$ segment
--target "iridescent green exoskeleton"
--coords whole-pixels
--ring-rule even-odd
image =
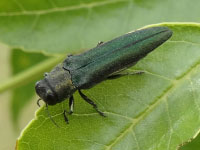
[[[165,27],[152,27],[150,28],[143,29],[128,33],[105,43],[101,42],[95,47],[79,55],[69,56],[61,63],[56,66],[50,73],[46,73],[44,79],[37,82],[35,88],[37,93],[40,97],[46,104],[46,106],[50,105],[54,105],[61,102],[67,98],[69,98],[69,103],[70,109],[69,114],[73,113],[73,108],[74,100],[73,96],[74,92],[78,90],[81,97],[87,102],[92,105],[101,116],[104,116],[104,113],[100,111],[95,103],[85,95],[81,91],[81,89],[88,89],[105,80],[109,79],[113,79],[124,75],[119,72],[135,64],[149,53],[159,46],[167,40],[172,36],[172,32],[169,28]],[[66,111],[64,111],[64,117],[66,122],[69,123],[66,115]]]

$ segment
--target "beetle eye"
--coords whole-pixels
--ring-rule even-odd
[[[36,93],[40,96],[44,94],[45,92],[46,94],[46,90],[45,87],[41,86],[40,83],[41,82],[37,82],[35,87],[36,91]]]
[[[43,87],[38,88],[40,89],[41,93],[45,93],[46,91],[47,90]]]

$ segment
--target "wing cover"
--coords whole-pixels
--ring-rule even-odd
[[[78,88],[85,89],[89,88],[102,81],[106,79],[109,75],[113,73],[129,66],[136,63],[142,58],[144,57],[150,52],[170,38],[172,34],[172,31],[166,27],[153,27],[151,28],[144,29],[129,33],[124,35],[102,44],[86,52],[79,55],[71,56],[66,59],[63,64],[65,69],[69,70],[72,77],[72,81],[74,85]]]

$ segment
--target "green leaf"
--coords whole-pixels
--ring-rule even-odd
[[[141,75],[130,75],[114,80],[105,81],[90,89],[83,92],[98,104],[100,110],[102,110],[107,116],[106,118],[99,116],[91,106],[82,100],[76,92],[75,97],[75,113],[69,117],[69,125],[66,124],[63,117],[63,110],[68,108],[68,100],[48,108],[53,118],[60,127],[59,129],[50,121],[44,106],[36,112],[36,116],[24,130],[19,138],[16,146],[18,150],[30,149],[39,150],[47,149],[49,150],[53,149],[64,150],[68,149],[79,150],[120,150],[124,149],[131,150],[135,149],[148,150],[156,149],[157,150],[175,150],[179,145],[188,140],[198,133],[200,128],[200,37],[200,24],[160,24],[170,27],[173,31],[173,35],[171,39],[150,54],[142,60],[135,66],[129,69],[129,71],[142,70],[146,72]]]
[[[199,150],[200,146],[200,136],[199,134],[196,138],[195,136],[195,140],[194,138],[190,139],[190,141],[187,141],[189,142],[183,144],[182,147],[180,144],[180,148],[177,150]]]
[[[146,0],[74,0],[28,0],[14,0],[10,1],[6,0],[1,0],[0,5],[0,42],[5,43],[12,48],[19,48],[30,51],[42,51],[52,53],[76,52],[81,49],[87,49],[93,47],[101,40],[108,40],[125,33],[131,30],[136,29],[147,24],[170,21],[199,21],[199,10],[200,0],[182,0],[178,3],[173,0],[162,1],[158,0],[144,1]]]
[[[18,126],[18,122],[19,116],[21,111],[25,106],[31,99],[35,93],[34,90],[35,81],[39,79],[39,75],[37,79],[29,82],[31,83],[25,84],[26,85],[20,87],[13,90],[13,92],[11,100],[11,110],[12,120],[14,124],[14,127],[17,128]],[[13,49],[11,53],[11,60],[12,74],[15,75],[37,64],[42,61],[44,61],[47,57],[39,53],[30,53],[24,52],[18,49]]]

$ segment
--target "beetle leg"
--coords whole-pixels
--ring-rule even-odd
[[[99,41],[97,45],[98,46],[102,45],[104,42],[103,41]]]
[[[93,106],[93,107],[100,115],[105,117],[104,113],[99,110],[98,109],[97,105],[90,99],[85,95],[80,91],[82,90],[78,90],[79,93],[82,98],[88,103]]]
[[[131,72],[123,73],[119,73],[111,75],[106,78],[109,80],[116,79],[124,76],[131,75],[135,75],[144,73],[144,71],[136,71],[138,72],[129,73]]]
[[[70,109],[69,114],[72,114],[73,113],[74,103],[74,99],[73,94],[69,99],[69,107]]]
[[[40,98],[37,100],[37,105],[40,107],[39,101],[43,100]]]
[[[46,71],[44,74],[44,77],[48,76],[48,73]]]
[[[73,56],[73,54],[69,54],[69,55],[66,56],[69,57]]]
[[[50,113],[49,114],[48,105],[46,102],[46,110],[49,117],[52,122],[58,127],[59,127],[55,121],[53,119]]]
[[[69,123],[68,120],[68,119],[66,115],[66,110],[64,110],[63,115],[64,115],[64,119],[67,124]]]

